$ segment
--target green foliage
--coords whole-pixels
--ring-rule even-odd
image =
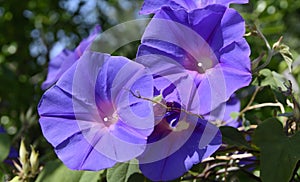
[[[227,126],[222,126],[224,127],[220,127],[220,128],[222,135],[222,139],[224,143],[235,146],[240,147],[252,148],[250,146],[245,139],[242,133],[240,132],[235,128]]]
[[[300,158],[300,132],[298,132],[294,135],[289,137],[283,132],[283,127],[280,121],[276,119],[272,118],[265,121],[259,125],[254,134],[253,142],[258,145],[261,151],[260,162],[261,160],[261,177],[264,182],[283,181],[289,181],[292,177],[294,169],[296,165]]]
[[[96,182],[100,180],[101,180],[101,175],[103,171],[96,172],[86,171],[76,171],[68,169],[67,167],[63,165],[60,161],[56,160],[57,161],[51,161],[46,164],[41,172],[38,176],[35,182],[44,182],[63,181],[70,182],[74,181],[79,182]]]
[[[288,46],[286,45],[281,45],[280,48],[279,53],[280,51],[280,53],[283,57],[288,66],[290,72],[292,72],[293,54],[292,56],[292,53],[290,51]]]
[[[117,181],[122,182],[135,181],[141,179],[141,175],[137,175],[141,173],[139,169],[139,164],[138,166],[137,160],[133,160],[133,161],[125,163],[119,163],[114,166],[114,167],[107,170],[107,181],[109,182],[113,182]]]
[[[10,139],[8,135],[4,133],[0,133],[0,162],[2,162],[8,155],[10,150],[10,146],[11,144]]]
[[[3,172],[0,171],[0,181],[4,181],[4,176]]]
[[[264,69],[259,72],[259,79],[261,79],[260,84],[258,85],[263,86],[272,86],[270,87],[274,90],[278,90],[278,88],[280,88],[284,90],[286,89],[284,85],[284,82],[286,82],[285,77],[281,75],[274,71],[272,71],[269,69]]]

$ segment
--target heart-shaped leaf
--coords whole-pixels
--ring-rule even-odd
[[[277,181],[286,182],[290,180],[292,176],[295,167],[297,163],[300,158],[300,132],[298,132],[294,135],[290,137],[286,136],[283,131],[283,127],[280,121],[274,118],[265,121],[259,125],[254,134],[253,138],[253,142],[260,148],[261,152],[260,160],[261,166],[261,179],[265,182],[272,182]]]

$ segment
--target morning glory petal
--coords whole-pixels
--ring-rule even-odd
[[[64,73],[55,86],[49,89],[43,96],[40,102],[38,109],[40,116],[40,123],[43,133],[46,138],[53,146],[59,158],[71,169],[84,170],[98,170],[111,167],[117,162],[122,162],[130,160],[143,152],[146,146],[147,138],[153,131],[154,121],[152,103],[135,97],[132,93],[137,92],[143,97],[151,98],[153,95],[153,79],[145,67],[126,58],[122,57],[115,57],[105,54],[89,51],[85,51],[78,61],[69,69]]]
[[[216,125],[221,126],[225,125],[228,126],[235,127],[235,128],[240,126],[241,124],[242,123],[237,120],[240,118],[232,118],[232,113],[239,113],[240,111],[240,100],[236,97],[235,93],[234,95],[232,95],[228,101],[219,105],[216,109],[212,111],[207,115],[205,115],[205,119],[209,120],[210,121]]]
[[[248,3],[248,0],[163,0],[159,1],[151,0],[145,0],[143,5],[140,11],[140,14],[149,14],[158,12],[162,7],[170,7],[173,9],[184,9],[188,11],[190,11],[196,9],[203,8],[209,5],[216,4],[218,4],[223,5],[228,7],[231,4],[244,4]]]
[[[82,54],[93,41],[101,30],[101,26],[97,25],[89,36],[88,38],[82,40],[77,48],[73,51],[66,49],[65,49],[55,57],[54,58],[50,60],[49,64],[47,77],[46,79],[41,86],[43,90],[47,89],[51,86],[61,77],[63,73],[67,70],[79,59]]]
[[[140,164],[140,168],[144,175],[148,178],[154,181],[163,181],[175,179],[181,176],[189,170],[193,165],[198,163],[212,154],[219,148],[222,142],[221,134],[217,127],[204,120],[199,119],[198,123],[190,134],[189,138],[176,150],[173,149],[178,147],[176,141],[181,141],[182,139],[183,133],[174,131],[166,134],[165,138],[168,142],[164,143],[163,147],[156,148],[155,143],[152,146],[150,142],[145,151],[142,155],[138,157]],[[149,140],[156,140],[159,130],[156,130],[149,138]],[[164,157],[160,156],[162,154],[169,154]],[[156,155],[151,154],[156,150]]]
[[[195,86],[197,87],[199,96],[199,109],[198,114],[206,114],[218,107],[222,103],[226,102],[235,91],[249,84],[252,79],[250,65],[250,50],[249,46],[243,37],[245,30],[245,24],[243,19],[235,10],[219,5],[209,5],[202,9],[198,9],[188,12],[182,9],[176,10],[164,6],[154,17],[149,24],[142,38],[142,44],[138,49],[137,57],[142,57],[148,55],[155,55],[163,57],[156,61],[150,60],[151,64],[161,64],[158,62],[166,62],[164,57],[167,57],[175,62],[179,63],[185,70],[188,75],[194,79]],[[149,66],[145,60],[142,64]]]

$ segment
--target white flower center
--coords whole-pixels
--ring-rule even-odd
[[[107,116],[103,117],[104,124],[108,127],[115,124],[118,120],[119,118],[117,112],[115,111],[111,116]]]

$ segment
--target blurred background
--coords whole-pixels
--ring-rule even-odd
[[[138,18],[143,18],[138,13],[143,0],[54,0],[50,1],[38,0],[29,0],[25,1],[13,0],[0,0],[0,124],[7,132],[11,138],[13,147],[18,148],[21,137],[26,137],[26,142],[35,145],[40,152],[41,162],[54,156],[51,146],[46,142],[42,135],[38,122],[38,118],[36,108],[43,92],[40,87],[42,82],[46,79],[48,61],[65,48],[74,49],[83,38],[87,37],[90,31],[94,28],[96,24],[100,25],[104,31],[117,24]],[[247,31],[249,31],[256,25],[259,27],[272,46],[283,35],[283,42],[289,46],[297,62],[300,49],[300,0],[250,0],[250,3],[246,5],[234,5],[246,20],[247,26]],[[267,51],[265,44],[258,36],[250,36],[246,38],[249,41],[252,51],[251,59],[256,59],[263,51]],[[269,68],[283,74],[287,67],[282,57],[278,55],[273,58]],[[116,54],[123,55],[134,59],[138,42],[136,42],[119,50]],[[295,67],[292,72],[299,84],[300,78],[300,67]]]
[[[0,123],[12,137],[18,137],[13,140],[17,142],[20,137],[30,134],[31,143],[40,140],[41,134],[37,121],[37,113],[36,108],[42,93],[40,86],[44,79],[46,78],[48,61],[65,48],[74,49],[82,39],[88,36],[90,31],[98,24],[101,26],[103,31],[113,26],[125,21],[137,18],[142,1],[113,0],[109,1],[99,0],[80,1],[82,0],[64,0],[44,1],[40,0],[20,1],[15,0],[9,1],[0,0],[0,85]],[[134,56],[135,51],[129,50],[127,52]]]

